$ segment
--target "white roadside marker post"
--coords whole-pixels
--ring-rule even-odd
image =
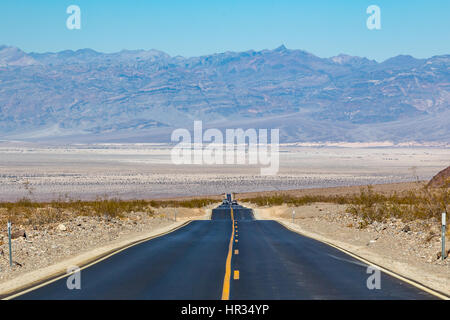
[[[174,215],[174,221],[176,221],[177,211],[175,208]]]
[[[8,233],[9,245],[9,257],[10,267],[12,267],[12,252],[11,235],[11,222],[8,221],[7,226]]]
[[[442,215],[442,253],[441,255],[443,261],[446,257],[445,246],[445,242],[446,224],[446,212],[443,212]]]
[[[294,223],[295,215],[295,210],[293,210],[292,213],[292,223]]]

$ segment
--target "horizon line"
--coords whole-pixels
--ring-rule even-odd
[[[371,59],[365,56],[360,56],[347,54],[342,52],[336,55],[331,56],[327,57],[322,57],[311,52],[303,49],[292,49],[288,48],[283,44],[273,49],[267,49],[267,48],[259,50],[251,49],[243,51],[234,51],[230,50],[219,52],[214,52],[212,53],[193,56],[172,55],[162,50],[153,48],[149,49],[126,49],[124,48],[118,51],[107,52],[105,51],[99,51],[88,47],[76,49],[77,50],[69,49],[65,49],[57,51],[44,51],[40,52],[36,51],[26,51],[17,46],[5,44],[0,44],[0,50],[2,47],[11,48],[15,48],[27,54],[56,54],[68,51],[75,52],[86,50],[90,50],[100,54],[114,54],[126,51],[147,51],[157,51],[163,53],[167,55],[171,58],[175,58],[180,57],[185,59],[196,58],[229,53],[263,52],[266,51],[279,51],[283,50],[290,51],[299,51],[307,53],[319,58],[324,59],[329,59],[341,56],[355,57],[360,58],[366,59],[370,61],[374,61],[377,63],[382,63],[386,61],[396,57],[403,56],[410,57],[416,60],[425,60],[430,59],[434,57],[446,56],[450,54],[450,53],[430,56],[426,58],[418,58],[410,54],[401,53],[391,57],[385,59],[381,61],[375,59]]]

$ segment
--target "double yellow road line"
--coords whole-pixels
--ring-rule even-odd
[[[222,300],[229,300],[230,292],[231,269],[231,262],[233,250],[233,246],[235,230],[235,224],[233,212],[233,209],[230,207],[231,218],[232,222],[232,231],[230,240],[228,253],[226,261],[226,267],[223,286],[222,296]]]

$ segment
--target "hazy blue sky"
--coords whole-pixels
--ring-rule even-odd
[[[319,56],[326,57],[344,53],[382,60],[400,54],[410,54],[416,57],[428,57],[434,55],[450,53],[450,0],[430,0],[426,1],[376,0],[371,1],[359,0],[324,0],[306,1],[276,0],[240,1],[230,0],[223,1],[207,0],[200,1],[158,0],[74,0],[70,1],[60,0],[2,0],[0,4],[0,44],[17,46],[26,51],[42,52],[69,49],[91,48],[99,51],[110,52],[126,49],[159,49],[172,55],[195,56],[219,52],[271,49],[283,44],[292,49],[303,49]],[[66,25],[66,7],[76,3],[81,9],[81,30],[67,30]],[[381,30],[368,30],[366,26],[366,8],[373,3],[381,8]]]

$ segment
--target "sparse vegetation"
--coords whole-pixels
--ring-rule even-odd
[[[300,206],[320,202],[326,203],[347,204],[347,211],[362,219],[359,227],[362,228],[375,221],[385,221],[390,218],[396,218],[406,221],[410,221],[420,219],[440,219],[442,211],[448,212],[450,196],[450,180],[445,184],[439,188],[432,188],[425,186],[399,194],[393,193],[388,195],[374,192],[372,187],[361,188],[359,194],[351,194],[343,196],[326,196],[324,195],[295,197],[281,193],[268,197],[258,197],[246,199],[242,199],[242,201],[253,203],[260,206],[270,206],[286,204],[290,206]]]
[[[366,190],[362,189],[359,195],[351,199],[348,208],[349,212],[359,217],[368,224],[378,220],[380,222],[385,221],[389,218],[395,218],[407,221],[429,219],[434,219],[439,220],[443,211],[448,212],[448,207],[450,196],[450,188],[447,186],[437,189],[432,189],[425,187],[414,191],[410,191],[400,195],[395,193],[388,196],[375,193],[370,186]]]
[[[432,219],[439,219],[443,211],[449,212],[450,186],[450,179],[441,188],[432,188],[425,186],[416,189],[401,193],[386,194],[374,192],[371,186],[361,188],[359,194],[338,195],[308,195],[297,197],[280,192],[269,197],[261,196],[239,200],[252,203],[261,206],[274,206],[286,204],[290,206],[299,206],[322,202],[348,205],[346,211],[362,219],[358,227],[363,228],[375,221],[385,221],[390,218],[396,218],[405,221]],[[217,202],[217,200],[204,198],[185,200],[127,200],[100,198],[93,201],[72,200],[66,197],[50,202],[34,202],[26,197],[16,202],[8,202],[0,203],[0,223],[4,224],[9,220],[16,224],[29,225],[39,225],[63,221],[74,215],[110,217],[121,217],[131,212],[143,212],[153,216],[155,208],[201,208]]]
[[[287,195],[282,193],[278,193],[278,194],[268,197],[261,196],[252,198],[242,199],[240,201],[253,203],[260,206],[273,206],[286,204],[292,206],[298,206],[307,205],[312,203],[323,202],[330,203],[347,204],[349,200],[349,196],[332,196],[314,195],[316,196],[309,195],[298,197]]]
[[[217,200],[205,199],[179,200],[152,200],[148,201],[144,200],[127,200],[99,198],[93,201],[89,201],[73,200],[65,198],[50,202],[34,202],[27,198],[24,198],[16,202],[6,202],[0,203],[0,224],[6,224],[7,221],[11,221],[15,224],[28,225],[39,225],[60,222],[66,220],[71,216],[75,216],[79,215],[86,216],[97,216],[113,218],[119,218],[131,212],[143,212],[153,216],[155,208],[177,207],[188,208],[200,208],[213,203],[217,202]]]
[[[173,207],[194,208],[201,208],[211,204],[219,202],[217,201],[219,200],[207,199],[192,199],[188,200],[169,200],[157,201],[155,200],[149,201],[150,206],[155,208],[166,207]]]

